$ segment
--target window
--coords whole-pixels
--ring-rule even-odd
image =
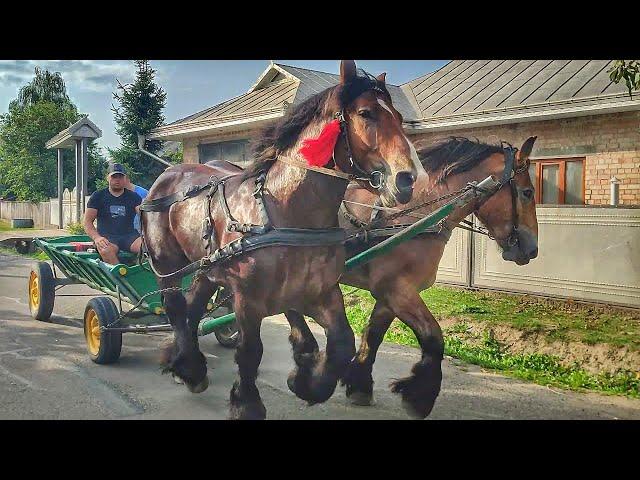
[[[238,140],[208,144],[202,144],[198,146],[199,150],[199,159],[200,163],[205,163],[214,160],[225,160],[244,167],[249,161],[248,140]]]
[[[563,159],[532,160],[529,169],[531,180],[535,188],[535,201],[539,204],[555,204],[584,205],[584,158],[569,158]]]

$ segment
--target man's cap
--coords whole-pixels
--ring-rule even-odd
[[[112,163],[109,165],[108,172],[108,176],[110,176],[114,174],[119,174],[126,175],[126,171],[123,165],[119,163]]]

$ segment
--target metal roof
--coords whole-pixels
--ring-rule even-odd
[[[415,100],[424,120],[447,116],[471,114],[489,111],[509,110],[534,106],[544,107],[564,102],[574,102],[578,100],[593,100],[599,104],[616,95],[624,95],[627,91],[623,84],[612,84],[607,71],[612,61],[608,60],[456,60],[450,62],[438,70],[403,85],[403,90]]]
[[[283,112],[286,104],[297,104],[301,103],[311,96],[339,83],[339,75],[316,71],[279,64],[271,64],[249,92],[168,124],[160,128],[175,128],[184,125],[194,123],[222,123],[227,120],[236,118],[253,117],[262,113]],[[402,114],[405,119],[417,119],[417,111],[411,105],[399,86],[386,84],[395,107]]]
[[[607,73],[612,60],[453,60],[438,70],[399,86],[387,83],[387,87],[397,110],[403,115],[407,130],[462,128],[473,125],[508,123],[614,112],[640,108],[638,99],[630,100],[624,84],[612,84]],[[199,135],[206,131],[220,131],[237,128],[239,124],[260,125],[282,116],[287,104],[299,104],[311,96],[339,83],[339,75],[280,64],[271,63],[247,93],[156,129],[149,138],[180,140],[186,135]]]
[[[283,108],[284,102],[291,104],[295,96],[298,82],[290,80],[278,81],[258,90],[249,92],[189,116],[178,120],[168,125],[175,125],[183,123],[221,119],[251,113],[255,114],[260,112]]]

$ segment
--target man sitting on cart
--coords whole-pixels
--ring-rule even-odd
[[[143,200],[137,193],[126,188],[127,182],[126,172],[122,164],[112,163],[109,167],[107,177],[109,187],[95,192],[91,195],[85,212],[83,225],[86,233],[94,242],[103,260],[108,263],[113,264],[120,263],[117,255],[119,250],[138,253],[141,247],[141,239],[134,227],[134,218],[139,211],[139,206]],[[97,217],[97,230],[93,225]]]

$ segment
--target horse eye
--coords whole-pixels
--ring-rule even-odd
[[[358,113],[361,117],[366,118],[371,118],[371,114],[370,110],[368,110],[362,109],[364,110],[359,110]]]
[[[530,200],[533,198],[534,194],[534,193],[533,189],[526,189],[522,191],[523,196],[527,199]]]

